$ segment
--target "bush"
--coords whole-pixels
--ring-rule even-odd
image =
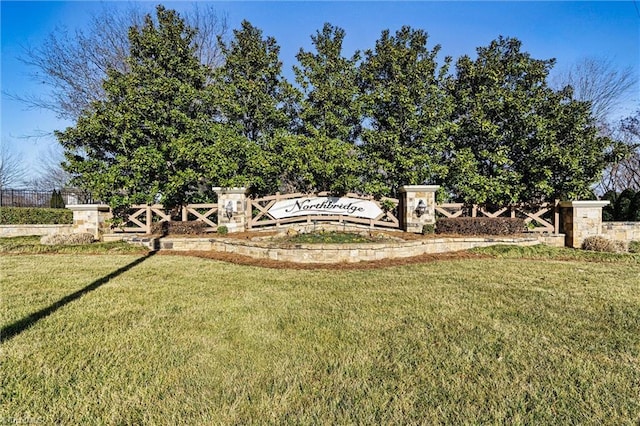
[[[56,209],[61,208],[65,208],[65,204],[61,192],[57,191],[58,190],[53,190],[53,191],[50,202],[50,207]]]
[[[640,221],[640,191],[636,192],[631,189],[626,189],[619,194],[613,191],[609,191],[603,195],[603,199],[610,201],[610,205],[603,207],[603,221]]]
[[[181,221],[166,221],[164,222],[153,223],[151,230],[152,234],[173,235],[199,235],[204,233],[207,226],[203,221],[189,221],[185,222]]]
[[[611,240],[600,236],[593,236],[585,239],[582,244],[582,249],[591,251],[615,253],[626,252],[626,247],[624,242]]]
[[[628,251],[631,253],[640,253],[640,241],[631,241],[630,243],[629,241]]]
[[[433,224],[424,224],[422,230],[422,235],[429,235],[434,234],[435,230],[435,225]]]
[[[228,232],[228,228],[226,226],[222,225],[217,227],[217,233],[221,235],[226,235]]]
[[[609,204],[602,209],[602,220],[606,222],[609,221],[616,221],[616,218],[618,215],[615,208],[616,202],[618,197],[618,193],[614,191],[608,191],[602,196],[602,200],[609,201]]]
[[[23,224],[73,224],[73,215],[72,211],[64,209],[38,208],[16,207],[0,207],[0,224],[20,225]]]
[[[521,233],[525,231],[525,224],[524,219],[518,218],[505,218],[501,217],[495,218],[479,217],[481,218],[465,217],[457,218],[442,218],[438,219],[435,230],[437,234],[483,235],[511,235]]]
[[[92,234],[86,233],[81,233],[77,234],[62,234],[46,235],[41,238],[40,243],[44,245],[70,245],[89,244],[94,242],[94,238]]]

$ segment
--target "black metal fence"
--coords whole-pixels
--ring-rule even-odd
[[[49,191],[28,190],[18,189],[0,189],[0,206],[9,207],[51,207],[54,194],[53,190]],[[61,190],[60,194],[65,205],[80,204],[91,204],[95,202],[89,193],[79,190]]]

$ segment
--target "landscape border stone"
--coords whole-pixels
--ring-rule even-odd
[[[401,242],[395,241],[376,243],[342,244],[295,244],[261,240],[256,241],[219,237],[206,237],[202,238],[186,237],[127,236],[125,240],[132,244],[142,245],[152,250],[181,252],[210,251],[235,254],[254,258],[296,263],[328,264],[337,263],[349,263],[408,258],[429,254],[436,254],[460,251],[478,247],[486,247],[494,245],[511,245],[530,246],[543,243],[537,235],[514,237],[435,237]],[[564,235],[559,235],[554,245],[562,246]],[[122,239],[122,235],[117,236]]]

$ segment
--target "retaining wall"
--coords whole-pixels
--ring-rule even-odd
[[[28,225],[0,225],[0,237],[4,238],[9,237],[28,236],[32,236],[36,235],[40,236],[58,234],[71,234],[73,231],[73,225],[67,224],[44,225],[34,224]]]
[[[354,244],[280,244],[269,241],[248,241],[229,238],[182,238],[166,237],[158,238],[139,236],[128,236],[127,239],[130,243],[143,245],[153,250],[198,251],[215,251],[231,253],[262,259],[267,259],[301,263],[348,263],[386,259],[404,258],[428,254],[440,253],[464,250],[477,247],[484,247],[501,244],[527,246],[542,244],[537,235],[516,238],[503,237],[488,238],[478,237],[456,238],[430,238],[422,240],[401,242]],[[560,240],[564,237],[559,235]]]
[[[615,240],[628,242],[631,241],[640,241],[640,222],[604,222],[602,225],[602,235],[608,238]]]

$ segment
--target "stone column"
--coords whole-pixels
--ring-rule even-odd
[[[214,187],[213,189],[218,196],[218,226],[226,226],[229,232],[243,232],[246,228],[246,188],[243,187],[229,188]]]
[[[95,239],[101,239],[102,235],[110,231],[110,226],[108,222],[113,216],[108,205],[88,204],[83,204],[81,205],[67,205],[66,208],[72,210],[73,214],[73,233],[89,233],[93,235]]]
[[[602,235],[602,208],[610,203],[608,201],[566,201],[560,203],[561,213],[562,216],[561,223],[565,237],[565,246],[576,248],[580,248],[584,240],[588,237]]]
[[[435,224],[435,210],[436,204],[435,195],[440,186],[437,185],[406,185],[399,188],[401,197],[400,198],[399,219],[402,227],[406,232],[421,233],[425,224]]]

